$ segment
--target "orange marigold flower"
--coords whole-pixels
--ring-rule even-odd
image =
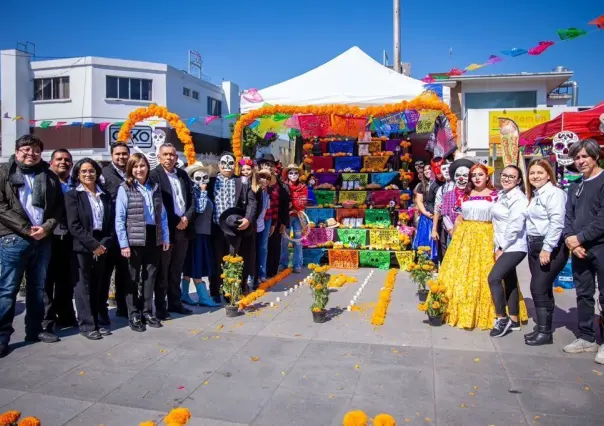
[[[343,426],[366,426],[368,423],[368,416],[364,412],[360,410],[351,411],[346,414],[343,420]]]
[[[439,309],[441,305],[440,304],[439,302],[435,300],[435,301],[432,302],[432,308],[435,309]]]
[[[394,418],[390,415],[386,414],[379,414],[374,418],[373,422],[373,426],[396,426],[396,422]]]
[[[23,418],[19,423],[18,426],[40,426],[41,424],[40,420],[36,417],[32,416],[31,416]],[[152,425],[155,426],[155,424]]]
[[[178,407],[180,408],[175,408],[171,410],[169,414],[164,418],[164,422],[165,422],[167,426],[183,426],[189,421],[191,417],[191,413],[188,409],[183,407]]]
[[[0,415],[0,425],[11,425],[12,423],[16,423],[19,418],[22,414],[18,411],[11,410],[4,413]]]

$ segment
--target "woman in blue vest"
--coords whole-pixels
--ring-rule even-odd
[[[150,170],[149,162],[143,154],[135,153],[130,156],[126,168],[126,181],[119,187],[116,202],[116,214],[115,225],[118,242],[120,246],[122,256],[128,259],[130,278],[126,295],[126,302],[128,310],[129,324],[133,331],[141,332],[146,330],[146,326],[157,328],[162,326],[160,321],[152,313],[153,295],[159,262],[161,246],[165,252],[169,249],[169,232],[166,212],[163,205],[160,191],[156,183],[153,187],[148,179]],[[142,294],[142,301],[138,298]]]

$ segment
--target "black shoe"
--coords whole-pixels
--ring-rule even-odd
[[[128,318],[128,315],[127,310],[119,309],[118,308],[115,312],[115,316],[118,317]]]
[[[525,334],[524,337],[525,340],[533,338],[538,332],[538,328],[537,325],[535,325],[532,332]]]
[[[0,344],[0,358],[2,358],[6,357],[9,353],[9,345],[7,344]]]
[[[512,322],[510,318],[506,317],[504,318],[497,318],[495,322],[494,326],[490,333],[490,336],[496,338],[505,336],[508,332],[511,326],[512,326]]]
[[[519,321],[515,321],[510,318],[511,325],[510,329],[513,331],[520,331],[521,329],[521,325]]]
[[[101,311],[103,312],[99,312],[98,315],[97,324],[101,326],[109,326],[111,322],[110,321],[109,315],[108,311]]]
[[[181,305],[180,306],[170,307],[168,307],[168,311],[172,313],[176,313],[184,315],[189,315],[193,313],[193,311]]]
[[[63,319],[57,319],[56,324],[57,327],[62,328],[66,328],[77,327],[78,325],[77,319],[74,316],[73,318]]]
[[[525,344],[532,346],[538,346],[553,343],[552,322],[553,316],[553,312],[549,312],[547,308],[536,308],[537,330],[536,334],[532,337],[526,339]]]
[[[100,332],[96,330],[91,331],[81,332],[80,333],[81,335],[90,340],[99,340],[103,338]]]
[[[129,325],[132,330],[138,332],[144,332],[146,329],[145,325],[142,323],[141,318],[139,314],[132,314],[129,320]]]
[[[57,342],[60,340],[55,334],[45,331],[44,331],[35,336],[27,336],[25,337],[25,341],[30,342],[34,342],[53,343]]]
[[[153,328],[161,328],[162,326],[161,322],[155,317],[153,315],[149,314],[143,314],[143,323]]]
[[[99,332],[101,336],[107,336],[112,335],[112,331],[103,327],[99,327],[97,331]]]
[[[166,311],[161,311],[157,312],[156,310],[156,313],[155,318],[162,321],[168,321],[172,319],[171,315]]]

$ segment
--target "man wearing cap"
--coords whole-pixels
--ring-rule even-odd
[[[210,293],[215,302],[220,303],[220,290],[222,283],[221,276],[223,257],[228,254],[238,252],[237,239],[229,239],[220,225],[220,218],[227,210],[236,207],[245,210],[245,215],[238,220],[238,231],[245,231],[250,225],[256,214],[257,202],[253,191],[250,185],[243,185],[239,177],[234,176],[235,164],[235,158],[233,154],[228,152],[224,152],[220,155],[219,166],[219,173],[215,178],[211,178],[207,188],[209,197],[214,206],[212,229],[211,233],[214,245],[216,264],[215,273],[210,279]]]

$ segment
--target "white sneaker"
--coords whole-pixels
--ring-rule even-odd
[[[563,350],[564,352],[573,354],[580,353],[589,352],[587,353],[595,352],[599,352],[599,345],[595,342],[589,342],[583,339],[579,338],[564,347]],[[604,357],[604,351],[602,351],[603,355]]]
[[[601,345],[595,358],[595,362],[600,364],[604,364],[604,344],[602,345]]]

